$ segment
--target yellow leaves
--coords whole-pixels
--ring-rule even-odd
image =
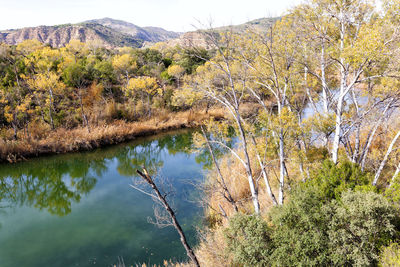
[[[179,79],[184,73],[185,71],[185,69],[179,65],[171,65],[170,67],[169,65],[167,72],[168,70],[168,75],[170,75],[171,76]]]
[[[70,42],[65,46],[67,50],[69,50],[71,53],[76,54],[86,52],[85,49],[85,43],[81,42],[78,40],[70,40]]]
[[[181,107],[185,105],[191,106],[197,101],[203,98],[204,95],[201,92],[193,90],[189,87],[185,86],[182,90],[175,90],[172,97],[172,105],[176,107]]]
[[[112,66],[116,69],[121,72],[130,72],[136,69],[137,67],[137,65],[133,58],[130,54],[125,54],[121,55],[116,55],[112,60]]]
[[[14,118],[13,115],[12,109],[10,105],[9,107],[8,105],[4,107],[4,115],[7,121],[8,122],[12,122]]]
[[[25,40],[17,45],[16,50],[26,56],[39,49],[43,47],[43,44],[37,40],[35,39],[27,39],[29,40]]]
[[[374,95],[378,97],[383,97],[387,95],[395,95],[399,93],[400,93],[400,82],[398,79],[388,78],[382,78],[380,84],[376,87],[374,91]]]
[[[58,68],[57,64],[61,64],[62,55],[61,51],[57,49],[53,49],[49,47],[42,47],[44,48],[39,48],[33,51],[30,55],[30,56],[24,59],[25,63],[29,66],[33,65],[35,68],[35,70],[43,73],[55,68],[58,70]]]
[[[193,143],[194,147],[199,148],[201,148],[205,146],[206,142],[206,140],[203,135],[199,132],[194,132],[192,136]]]
[[[291,129],[289,130],[295,131],[297,130],[299,126],[298,124],[298,120],[294,112],[290,111],[287,107],[284,107],[281,112],[281,113],[274,117],[272,121],[273,125],[274,125],[287,129]]]
[[[313,116],[305,120],[304,120],[303,124],[304,124],[306,128],[310,128],[319,133],[323,133],[324,135],[328,135],[332,133],[334,131],[335,127],[335,114],[331,113],[325,115],[323,114],[318,113]]]
[[[37,90],[41,90],[45,91],[54,90],[54,91],[61,90],[65,88],[65,86],[59,79],[59,75],[53,72],[49,72],[47,73],[40,73],[31,78],[28,78],[26,81],[29,86]]]
[[[129,94],[133,94],[136,92],[141,91],[145,92],[150,95],[154,94],[158,91],[159,87],[156,79],[152,77],[143,76],[143,77],[136,78],[132,78],[130,79],[126,88],[126,92],[129,96]]]
[[[363,25],[360,30],[358,37],[353,45],[346,47],[343,53],[343,57],[345,57],[347,62],[356,65],[356,66],[362,64],[367,60],[373,60],[378,59],[382,60],[385,54],[386,54],[384,41],[382,34],[382,29],[378,23],[372,25]]]

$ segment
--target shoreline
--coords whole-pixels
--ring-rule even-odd
[[[51,133],[45,138],[38,140],[28,140],[26,139],[7,142],[0,140],[0,163],[14,163],[42,156],[70,153],[71,152],[87,151],[136,139],[137,138],[155,135],[161,133],[181,129],[198,127],[203,122],[213,117],[218,120],[225,118],[223,109],[210,109],[206,114],[205,111],[188,111],[171,113],[166,116],[157,116],[145,121],[134,122],[116,121],[109,124],[98,126],[92,126],[89,134],[86,127],[82,127],[71,129],[60,128]]]

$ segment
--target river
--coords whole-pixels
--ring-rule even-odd
[[[195,227],[201,225],[203,211],[195,201],[200,195],[193,183],[202,182],[209,160],[205,152],[193,153],[192,131],[185,131],[166,134],[148,138],[138,139],[132,142],[85,152],[36,158],[25,162],[0,165],[0,266],[5,267],[25,266],[34,267],[53,266],[113,266],[123,261],[128,266],[144,263],[149,264],[159,264],[165,259],[176,261],[187,260],[185,252],[173,227],[160,228],[148,222],[148,218],[153,216],[154,203],[151,198],[129,186],[133,179],[139,179],[135,174],[137,168],[143,165],[157,169],[162,178],[168,180],[175,192],[171,198],[178,213],[178,218],[189,238],[190,244],[196,245]]]

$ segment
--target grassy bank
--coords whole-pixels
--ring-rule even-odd
[[[81,151],[95,149],[107,145],[115,144],[134,139],[140,137],[152,135],[162,132],[176,129],[197,127],[204,121],[213,117],[217,119],[224,118],[224,109],[212,109],[207,112],[201,111],[189,111],[161,114],[155,116],[145,121],[132,122],[118,121],[102,125],[92,126],[90,132],[85,128],[81,127],[70,129],[60,128],[51,132],[42,138],[29,138],[5,141],[0,139],[0,162],[8,162],[12,163],[29,158],[44,155]]]

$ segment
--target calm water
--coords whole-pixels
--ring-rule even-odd
[[[126,265],[138,263],[161,263],[163,259],[186,260],[185,252],[179,241],[178,235],[172,227],[159,228],[147,221],[149,217],[153,217],[153,203],[151,198],[133,189],[129,186],[138,166],[156,166],[164,178],[168,178],[175,190],[172,200],[178,212],[178,217],[192,245],[196,243],[194,227],[200,224],[202,211],[193,200],[199,196],[191,182],[201,182],[204,174],[203,162],[207,161],[207,154],[196,154],[192,152],[192,132],[179,132],[101,149],[91,152],[45,157],[11,165],[0,165],[0,267],[31,266],[110,266],[118,262],[118,257],[122,257]]]

